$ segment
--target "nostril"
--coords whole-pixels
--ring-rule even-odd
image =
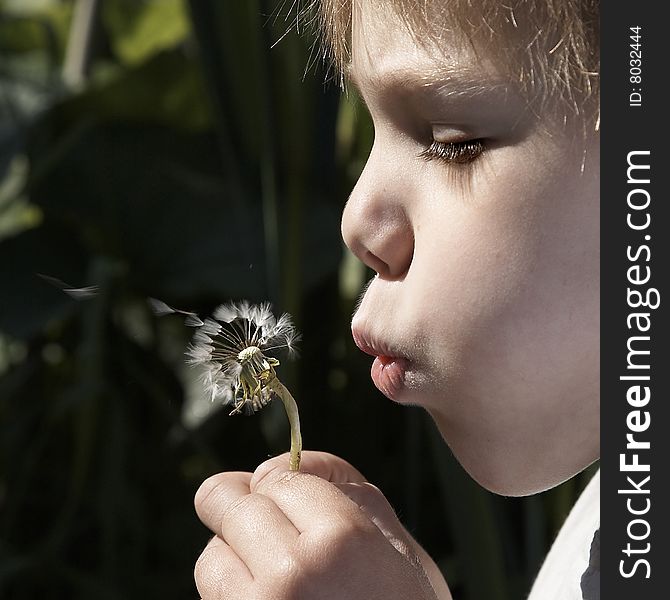
[[[388,264],[382,260],[377,256],[370,251],[366,251],[362,261],[372,269],[379,275],[383,278],[389,277],[390,273],[390,268]]]

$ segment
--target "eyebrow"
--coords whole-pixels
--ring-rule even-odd
[[[357,78],[350,63],[344,68],[345,81],[350,82],[361,95],[366,91],[374,90],[391,91],[401,89],[405,89],[409,91],[420,89],[432,91],[445,98],[466,99],[511,92],[512,88],[511,82],[500,77],[482,77],[481,72],[466,68],[450,65],[443,68],[421,73],[414,69],[394,69],[383,72],[377,76],[363,80]]]

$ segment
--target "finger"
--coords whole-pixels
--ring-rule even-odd
[[[335,484],[337,488],[347,495],[367,516],[396,548],[405,555],[410,537],[399,520],[393,508],[380,490],[368,482],[361,483],[351,483]]]
[[[219,538],[215,536],[208,544],[196,562],[194,573],[194,577],[197,589],[202,598],[244,598],[244,589],[250,586],[253,582],[253,576],[245,564],[230,546]]]
[[[274,567],[278,557],[286,556],[300,534],[293,524],[271,498],[258,494],[251,494],[248,485],[250,474],[246,473],[241,478],[239,473],[223,473],[207,480],[203,485],[206,489],[200,502],[201,518],[206,525],[229,545],[246,565],[254,576],[261,574]]]
[[[342,483],[358,483],[366,481],[365,477],[354,467],[343,459],[330,453],[313,451],[304,451],[301,456],[300,472],[313,474],[327,481]],[[256,470],[252,477],[252,486],[269,472],[277,468],[289,471],[289,452],[263,462]]]
[[[250,485],[253,493],[269,497],[279,507],[300,533],[312,530],[334,530],[341,527],[359,529],[359,532],[378,533],[377,529],[358,506],[333,484],[311,473],[287,470],[288,464],[281,460],[274,459],[272,468],[268,470],[267,464],[262,464],[252,478]]]
[[[215,534],[220,534],[221,512],[222,504],[226,505],[230,500],[250,493],[250,485],[251,473],[241,472],[225,472],[210,477],[202,483],[195,496],[194,503],[196,512],[201,521]]]

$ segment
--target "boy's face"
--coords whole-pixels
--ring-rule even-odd
[[[373,354],[387,355],[373,364],[373,380],[394,400],[426,407],[462,465],[485,487],[507,495],[525,495],[557,485],[589,464],[599,456],[599,159],[597,135],[585,136],[578,125],[555,126],[548,109],[530,110],[511,84],[454,34],[445,36],[438,49],[419,46],[388,8],[369,1],[353,17],[351,76],[368,106],[375,125],[375,141],[368,162],[346,206],[341,227],[346,244],[378,274],[368,288],[353,321],[354,337]]]

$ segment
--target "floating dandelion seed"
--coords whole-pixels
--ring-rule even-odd
[[[204,369],[203,379],[206,391],[212,400],[234,405],[230,414],[253,414],[268,404],[275,395],[281,398],[287,413],[291,429],[291,447],[290,468],[298,471],[302,444],[297,406],[291,394],[278,378],[275,369],[280,364],[278,360],[266,353],[286,349],[290,355],[295,354],[295,346],[299,336],[287,313],[276,319],[269,304],[251,305],[247,302],[223,304],[214,311],[212,317],[201,321],[192,313],[183,313],[196,318],[190,320],[198,329],[187,352],[190,364],[199,365]]]

